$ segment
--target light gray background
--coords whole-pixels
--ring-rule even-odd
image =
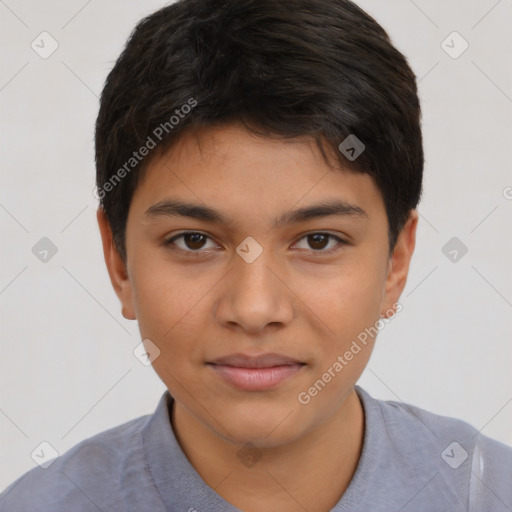
[[[36,464],[29,455],[43,440],[51,443],[60,454],[86,437],[153,410],[164,388],[152,369],[143,366],[131,353],[140,340],[136,323],[123,319],[105,268],[95,216],[93,130],[102,85],[134,25],[141,18],[165,4],[160,1],[48,1],[0,0],[0,140],[2,256],[0,279],[1,334],[0,383],[0,489]],[[358,0],[359,4],[380,22],[409,61],[419,80],[426,160],[424,190],[416,250],[402,302],[405,309],[380,333],[374,354],[360,382],[375,397],[409,402],[437,413],[462,418],[487,435],[512,445],[512,181],[510,144],[512,132],[511,0],[478,0]],[[30,46],[43,30],[49,32],[60,46],[48,59],[42,59]],[[468,50],[455,60],[446,53],[440,43],[455,30],[470,44]],[[36,258],[31,249],[45,235],[59,250],[46,264]],[[455,235],[467,246],[469,252],[454,264],[441,249]],[[448,39],[455,52],[461,45]]]

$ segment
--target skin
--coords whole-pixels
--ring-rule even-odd
[[[126,233],[127,262],[123,262],[114,247],[108,223],[101,207],[97,213],[107,268],[125,318],[137,319],[142,339],[150,339],[161,351],[152,365],[175,399],[171,422],[182,449],[203,480],[225,499],[244,511],[328,511],[338,502],[355,472],[364,440],[364,413],[354,387],[370,357],[376,338],[369,338],[367,345],[307,404],[299,403],[298,394],[308,390],[349,347],[361,332],[378,322],[380,315],[388,316],[404,289],[414,248],[418,214],[413,209],[390,257],[387,218],[381,194],[370,176],[341,169],[332,156],[331,166],[324,161],[312,139],[304,138],[288,141],[254,136],[235,123],[186,134],[175,147],[152,160],[130,204]],[[206,362],[234,353],[260,355],[268,352],[279,353],[306,363],[299,372],[273,389],[265,391],[241,391],[222,380]],[[340,198],[363,209],[368,217],[331,215],[273,228],[273,220],[287,210]],[[175,216],[147,217],[144,213],[150,206],[169,198],[206,205],[221,212],[231,223],[211,223],[197,219]],[[254,262],[248,263],[235,250],[250,235],[264,250]],[[164,242],[184,231],[198,231],[207,237],[191,240],[183,237],[175,240],[176,251]],[[339,236],[346,244],[328,237],[316,242],[305,236],[321,232]],[[242,454],[253,455],[254,465],[244,464]]]

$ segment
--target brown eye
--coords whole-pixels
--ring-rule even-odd
[[[203,235],[199,233],[192,233],[190,234],[184,234],[183,238],[187,247],[191,249],[201,249],[204,244],[205,238],[207,238]]]
[[[322,234],[315,234],[311,235],[308,235],[308,242],[310,246],[311,247],[316,250],[323,249],[325,248],[328,243],[330,237],[328,235]]]
[[[307,240],[307,247],[301,247],[314,253],[327,254],[333,252],[339,248],[338,246],[346,245],[342,239],[337,236],[327,233],[312,233],[302,237],[301,240]],[[331,240],[339,242],[333,245],[328,249],[325,247],[329,247],[329,243]]]
[[[164,243],[172,249],[180,250],[184,252],[194,253],[195,252],[201,253],[207,251],[201,251],[201,249],[205,249],[205,242],[211,238],[206,235],[198,232],[185,232],[180,234],[173,237]],[[176,243],[176,241],[182,239],[181,243]],[[207,249],[212,247],[206,247]]]

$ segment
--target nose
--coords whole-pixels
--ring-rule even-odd
[[[217,306],[217,318],[220,323],[231,328],[237,327],[249,333],[256,334],[261,332],[269,325],[282,327],[287,324],[293,319],[294,313],[293,294],[286,282],[287,278],[286,271],[278,266],[276,262],[270,256],[270,251],[263,250],[257,258],[251,262],[238,255],[235,257],[232,270],[226,275],[222,295]]]

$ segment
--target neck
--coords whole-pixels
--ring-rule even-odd
[[[334,414],[321,424],[298,439],[284,445],[268,448],[241,447],[227,441],[194,417],[179,403],[174,403],[172,421],[175,434],[182,449],[190,462],[207,485],[236,507],[247,512],[266,511],[292,512],[305,510],[330,511],[337,503],[349,485],[357,466],[361,453],[364,434],[364,410],[354,389],[338,408]]]

